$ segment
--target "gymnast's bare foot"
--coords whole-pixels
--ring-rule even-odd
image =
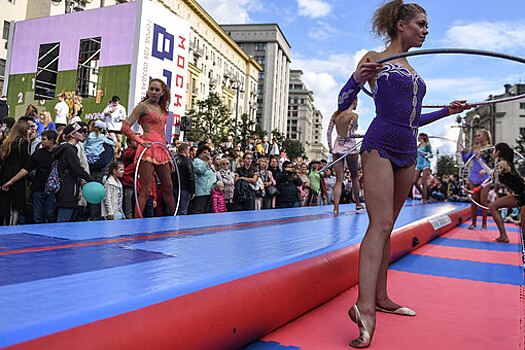
[[[508,237],[508,236],[504,237],[499,237],[493,240],[495,242],[505,243],[509,243],[510,241]]]
[[[338,215],[339,213],[339,208],[338,206],[334,206],[333,213],[334,215]]]

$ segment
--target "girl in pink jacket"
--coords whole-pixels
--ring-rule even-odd
[[[211,193],[212,207],[213,212],[216,213],[227,212],[226,203],[225,205],[224,188],[224,183],[221,181],[217,181],[212,187]]]

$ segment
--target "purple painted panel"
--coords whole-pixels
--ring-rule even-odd
[[[14,40],[10,70],[10,74],[23,74],[36,72],[39,46],[44,43],[60,42],[59,71],[77,69],[79,44],[81,39],[93,37],[102,37],[100,60],[100,67],[127,64],[131,64],[132,58],[134,35],[136,2],[122,4],[70,14],[17,22],[15,26]]]

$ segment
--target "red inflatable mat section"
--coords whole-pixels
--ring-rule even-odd
[[[179,349],[232,349],[244,346],[262,337],[286,323],[331,299],[357,283],[359,244],[344,248],[278,268],[192,293],[145,308],[81,326],[13,346],[9,349]],[[454,228],[468,217],[470,209],[466,208],[435,217],[423,219],[395,231],[391,239],[391,263],[422,245]]]

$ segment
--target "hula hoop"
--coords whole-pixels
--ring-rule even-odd
[[[340,161],[350,154],[358,148],[362,142],[363,141],[359,141],[359,142],[347,152],[340,157],[336,160],[325,166],[325,167],[318,171],[320,173],[324,172],[327,169],[332,167],[332,166]],[[362,137],[361,135],[358,136]]]
[[[451,139],[445,138],[446,137],[434,136],[428,136],[428,138],[439,139],[449,141],[455,143],[460,147],[463,149],[466,148],[463,145],[458,142]]]
[[[383,63],[400,58],[431,54],[467,54],[500,58],[525,64],[525,58],[492,51],[472,49],[452,48],[444,48],[440,49],[430,49],[418,50],[396,54],[376,61],[376,63]],[[469,104],[474,106],[487,105],[512,101],[525,98],[525,94],[515,96],[504,99],[470,103]],[[443,108],[450,107],[450,105],[423,105],[422,108]],[[361,87],[363,91],[366,94],[373,97],[373,95],[362,83]]]
[[[180,180],[180,175],[176,160],[174,156],[166,145],[162,143],[158,142],[153,142],[152,145],[159,145],[165,148],[170,155],[174,164],[176,170],[178,182],[178,195],[176,207],[173,216],[177,216],[178,209],[180,202],[181,191]],[[142,158],[145,153],[149,148],[144,148],[139,157],[137,161],[136,170],[135,168],[134,187],[136,206],[140,218],[143,218],[142,212],[139,204],[137,186],[139,169]]]

